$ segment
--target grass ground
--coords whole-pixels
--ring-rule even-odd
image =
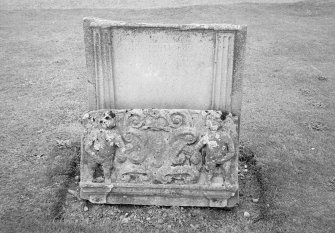
[[[78,119],[87,108],[85,58],[81,23],[84,16],[93,16],[112,19],[130,21],[184,23],[235,23],[248,25],[248,48],[245,74],[241,132],[241,140],[254,152],[261,168],[262,184],[265,188],[268,204],[267,218],[256,223],[249,222],[250,228],[235,229],[235,231],[274,232],[334,232],[335,228],[335,95],[334,63],[335,59],[335,4],[331,1],[309,1],[287,4],[243,4],[185,7],[173,9],[138,10],[74,10],[42,10],[0,11],[0,91],[0,139],[1,143],[0,198],[0,232],[94,232],[94,226],[82,222],[68,223],[50,220],[50,213],[55,204],[55,198],[51,192],[59,182],[50,183],[47,176],[50,165],[50,155],[58,140],[69,140],[77,142],[81,132]],[[228,216],[224,217],[245,224],[239,214]]]
[[[293,2],[297,2],[300,0],[110,0],[106,1],[102,0],[96,0],[94,1],[86,0],[23,0],[2,0],[0,3],[0,8],[4,10],[14,10],[39,9],[77,9],[81,8],[108,9],[114,8],[141,9],[155,8],[172,7],[179,7],[193,5],[209,5],[228,4],[246,2],[271,3],[285,2],[286,3]]]

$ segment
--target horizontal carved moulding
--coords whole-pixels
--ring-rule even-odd
[[[238,119],[229,113],[211,110],[161,109],[140,109],[118,110],[95,110],[84,115],[82,121],[85,131],[82,140],[81,171],[81,198],[89,200],[94,203],[159,205],[229,207],[234,206],[238,200],[238,178],[237,174],[238,164],[238,142],[237,125]]]

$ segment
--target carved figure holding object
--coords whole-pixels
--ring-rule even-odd
[[[206,146],[204,147],[205,159],[205,168],[208,172],[207,177],[207,182],[211,185],[215,172],[219,169],[224,181],[224,185],[229,185],[230,181],[229,177],[231,164],[230,160],[234,157],[235,153],[235,149],[233,140],[229,133],[223,130],[222,125],[223,123],[221,119],[216,117],[212,118],[208,118],[206,121],[206,125],[209,130],[209,132],[204,135],[201,140]]]
[[[90,132],[83,138],[84,148],[83,148],[87,155],[86,160],[87,171],[84,173],[85,175],[84,179],[89,182],[93,182],[94,174],[95,171],[99,165],[102,167],[104,179],[104,183],[111,183],[111,171],[113,168],[115,154],[117,149],[125,150],[125,146],[121,136],[116,129],[116,123],[115,114],[111,111],[104,114],[103,118],[99,119],[95,119],[92,117],[88,117],[88,120],[90,120],[96,124],[98,124],[98,127],[92,127]]]

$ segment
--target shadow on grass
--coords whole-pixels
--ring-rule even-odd
[[[274,205],[273,204],[273,198],[271,195],[271,191],[269,186],[267,183],[265,178],[267,174],[257,162],[254,152],[248,147],[241,143],[239,150],[239,157],[240,167],[243,167],[243,165],[247,165],[253,175],[256,182],[256,185],[258,189],[258,203],[259,215],[252,220],[253,223],[263,222],[273,222],[274,228],[278,228],[279,222],[275,215],[271,214],[272,209]]]
[[[80,143],[76,142],[68,145],[56,146],[53,148],[50,154],[50,170],[49,168],[46,174],[50,183],[53,182],[57,185],[57,188],[54,195],[54,202],[51,207],[50,214],[50,218],[54,220],[61,220],[62,218],[65,203],[69,187],[70,187],[71,183],[74,183],[75,177],[79,175],[80,153]]]

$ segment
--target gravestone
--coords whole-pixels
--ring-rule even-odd
[[[85,129],[82,141],[80,197],[95,203],[151,205],[206,206],[215,207],[232,207],[238,203],[238,150],[239,126],[242,96],[242,84],[246,31],[246,26],[214,24],[203,25],[143,24],[119,22],[90,18],[85,18],[84,27],[88,76],[89,112],[84,115],[82,122]]]

